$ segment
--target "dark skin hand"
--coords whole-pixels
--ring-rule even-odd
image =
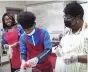
[[[83,63],[87,63],[88,58],[87,55],[81,55],[83,56],[78,56],[78,62]]]

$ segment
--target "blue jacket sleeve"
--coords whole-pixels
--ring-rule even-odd
[[[22,34],[20,37],[19,41],[20,49],[21,59],[26,60],[27,55],[27,51],[26,44],[25,36]]]
[[[4,44],[8,44],[7,43],[5,39],[5,33],[6,32],[2,31],[2,37],[0,38],[2,38],[1,42],[4,49]]]
[[[39,60],[38,64],[39,63],[40,63],[51,54],[52,50],[52,47],[50,38],[49,33],[45,30],[46,31],[42,31],[43,39],[44,47],[44,51],[38,56],[37,56]]]
[[[39,61],[37,62],[40,63],[51,54],[52,50],[53,49],[47,49],[45,50],[38,56],[37,57]]]
[[[18,29],[19,36],[24,33],[24,31],[20,24],[15,25],[17,26],[17,31]]]

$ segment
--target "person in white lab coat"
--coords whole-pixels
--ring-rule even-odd
[[[65,26],[69,28],[69,31],[64,36],[61,41],[60,45],[57,49],[56,52],[57,56],[60,56],[58,57],[57,58],[55,72],[87,72],[87,62],[88,46],[88,26],[84,21],[83,19],[84,11],[81,5],[75,1],[73,2],[72,2],[66,5],[66,7],[64,9],[64,14],[65,12],[64,18],[64,22]]]

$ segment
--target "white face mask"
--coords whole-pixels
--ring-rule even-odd
[[[29,36],[33,35],[35,32],[35,28],[31,33],[27,34]]]

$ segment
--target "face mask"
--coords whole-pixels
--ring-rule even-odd
[[[72,26],[71,21],[64,21],[66,27],[71,28],[72,28]]]

